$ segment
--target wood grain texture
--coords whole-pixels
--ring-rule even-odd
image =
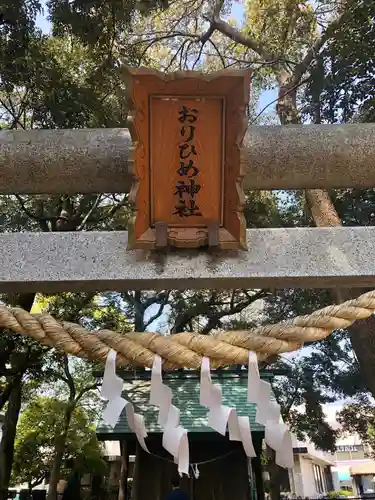
[[[126,72],[129,94],[128,102],[133,111],[129,121],[129,128],[133,142],[134,152],[131,163],[134,180],[130,198],[134,208],[134,217],[129,228],[130,233],[129,248],[155,249],[155,221],[168,222],[168,245],[184,248],[193,248],[208,245],[207,222],[220,223],[219,238],[219,248],[224,249],[246,248],[245,221],[242,213],[245,199],[242,184],[245,173],[241,167],[240,156],[243,138],[246,130],[246,108],[249,96],[250,71],[221,71],[210,75],[197,72],[180,72],[169,74],[143,68],[128,68]],[[183,225],[171,213],[171,189],[176,180],[173,170],[177,159],[174,147],[177,143],[178,123],[175,129],[172,125],[177,109],[172,103],[180,101],[186,104],[197,100],[202,111],[202,123],[199,133],[200,154],[206,170],[202,175],[202,189],[198,205],[203,204],[202,222],[200,217],[193,217]],[[218,116],[220,100],[224,120],[223,128]],[[160,96],[177,99],[177,101],[161,101]],[[224,129],[221,137],[216,136],[220,127]],[[159,172],[163,167],[165,171],[162,178]],[[159,101],[151,97],[159,96]],[[219,157],[223,151],[223,160]]]
[[[222,221],[222,147],[222,123],[223,103],[222,99],[192,99],[164,100],[160,98],[151,98],[151,121],[150,126],[151,162],[150,166],[151,186],[151,225],[158,221],[166,221],[170,227],[206,227],[208,220]],[[180,166],[179,149],[181,142],[181,124],[178,120],[178,113],[182,106],[197,109],[197,120],[194,124],[194,136],[191,143],[195,147],[196,155],[192,155],[182,162],[187,165],[190,159],[199,171],[195,177],[189,177],[195,172],[189,172],[187,176],[180,176],[178,171]],[[195,215],[183,218],[174,213],[180,196],[174,194],[179,181],[188,183],[191,179],[200,187],[195,200],[202,216]],[[190,128],[186,125],[186,133],[190,134]],[[188,198],[184,192],[184,200]]]

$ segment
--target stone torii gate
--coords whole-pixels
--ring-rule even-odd
[[[210,266],[210,258],[204,254],[193,254],[182,262],[178,255],[169,255],[161,268],[150,258],[139,258],[144,252],[126,251],[128,232],[41,233],[2,234],[0,240],[0,292],[100,290],[185,288],[280,287],[371,287],[375,285],[375,269],[372,258],[375,241],[375,227],[341,227],[337,228],[247,229],[248,251],[241,254],[227,253]],[[126,129],[85,129],[81,130],[58,130],[0,131],[0,194],[60,194],[129,192],[133,181],[128,166],[130,135]],[[245,189],[265,189],[366,188],[375,186],[375,124],[352,124],[348,125],[311,125],[250,127],[245,138],[242,160],[247,169],[244,184]]]
[[[217,115],[228,138],[221,161],[225,178],[228,160],[240,176],[234,181],[239,198],[241,189],[267,189],[362,188],[375,186],[375,171],[373,164],[375,137],[375,124],[250,127],[242,143],[244,107],[248,98],[249,72],[226,71],[207,76],[192,72],[166,76],[153,70],[130,70],[130,86],[134,113],[131,135],[123,129],[0,131],[0,194],[60,194],[129,192],[132,187],[138,190],[149,174],[139,175],[139,168],[144,159],[136,156],[154,146],[143,123],[151,126],[155,118],[193,100],[206,128],[218,100],[225,102],[224,113]],[[250,229],[242,239],[247,250],[212,250],[208,252],[191,249],[161,254],[145,249],[128,249],[128,232],[7,233],[0,236],[0,292],[5,293],[140,289],[259,288],[295,287],[328,288],[339,287],[372,287],[375,283],[375,268],[372,257],[375,240],[375,227],[333,227],[323,228]],[[314,313],[307,318],[296,318],[292,323],[260,328],[241,337],[234,332],[219,333],[213,345],[211,338],[186,334],[156,340],[146,334],[109,337],[105,334],[88,335],[81,327],[65,324],[62,328],[53,318],[42,316],[37,318],[19,310],[1,309],[0,325],[80,356],[104,360],[111,346],[119,349],[118,365],[133,363],[151,365],[154,352],[164,357],[166,367],[182,366],[198,368],[202,355],[212,356],[214,366],[235,362],[246,363],[246,350],[253,349],[264,355],[297,349],[305,341],[324,337],[333,329],[346,327],[357,319],[368,318],[375,309],[375,294],[370,292],[355,300]],[[217,139],[208,136],[203,143],[214,149]],[[167,344],[179,344],[179,350],[170,352]],[[163,140],[170,141],[174,133],[168,129]],[[143,216],[138,200],[143,194],[138,194],[137,217]],[[155,159],[150,152],[151,175]],[[151,113],[152,106],[158,106],[159,114]],[[154,102],[149,110],[144,102]],[[233,158],[225,157],[229,149]],[[152,101],[156,92],[158,101]],[[228,343],[233,348],[229,354]]]
[[[273,288],[284,287],[321,288],[374,287],[375,267],[372,256],[375,243],[375,227],[288,228],[245,230],[242,217],[243,189],[315,189],[375,187],[375,171],[373,167],[375,124],[250,127],[242,144],[244,109],[248,95],[248,74],[244,72],[225,72],[210,76],[188,73],[167,76],[147,70],[131,71],[131,98],[134,114],[129,133],[124,129],[0,131],[0,194],[60,194],[132,192],[137,215],[129,237],[127,232],[8,233],[0,235],[0,293],[168,289],[231,288]],[[346,328],[357,320],[370,317],[375,310],[375,292],[368,292],[353,300],[275,325],[267,325],[245,332],[219,332],[212,337],[185,332],[168,337],[147,333],[130,332],[123,335],[105,330],[92,333],[78,325],[58,322],[48,314],[33,315],[19,308],[0,307],[0,326],[80,357],[104,362],[113,348],[117,352],[116,366],[138,365],[151,367],[157,354],[163,361],[163,369],[200,368],[203,357],[210,358],[212,368],[233,364],[248,364],[250,351],[256,351],[259,359],[300,348],[304,342],[322,339],[338,328]],[[197,197],[205,223],[177,223],[164,209],[174,203],[168,190],[162,196],[158,192],[171,182]],[[185,172],[186,146],[196,133],[198,142],[190,147],[197,158],[203,181],[191,181],[190,188],[172,173],[179,164],[180,178]],[[218,215],[216,221],[206,200],[216,188]],[[224,140],[206,132],[215,128],[223,131]],[[170,243],[184,248],[168,252]],[[197,249],[203,243],[211,247],[209,251]],[[180,156],[174,156],[173,147],[180,148]],[[162,166],[158,162],[161,156],[167,157]],[[167,164],[167,173],[159,169]],[[161,219],[156,212],[168,215]]]

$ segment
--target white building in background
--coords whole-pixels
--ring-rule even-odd
[[[369,495],[374,496],[375,492],[374,478],[375,470],[375,461],[370,456],[370,449],[361,443],[359,437],[355,435],[351,435],[344,438],[337,442],[336,449],[334,456],[334,465],[332,469],[335,482],[338,484],[338,489],[345,490],[352,490],[355,496]]]
[[[362,444],[359,436],[353,435],[341,439],[337,442],[334,457],[334,466],[332,469],[334,476],[337,476],[337,481],[340,489],[353,489],[353,484],[351,474],[351,468],[360,465],[375,463],[372,459],[368,457],[369,450]]]
[[[374,480],[375,468],[375,462],[371,457],[371,450],[362,443],[358,435],[353,434],[349,435],[348,434],[340,437],[336,444],[335,452],[333,455],[333,463],[332,472],[335,490],[353,490],[354,496],[360,496],[368,494],[374,496],[375,492]],[[336,419],[336,413],[342,409],[342,404],[334,404],[332,405],[326,405],[325,411],[329,424],[334,428],[341,429]]]
[[[298,441],[293,435],[292,440],[294,456],[294,467],[289,473],[289,478],[292,497],[313,498],[325,497],[329,491],[334,490],[333,480],[331,470],[333,464],[332,455],[316,449],[312,443]]]

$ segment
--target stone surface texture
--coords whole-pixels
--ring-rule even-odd
[[[86,129],[82,130],[56,130],[0,131],[0,194],[25,193],[33,194],[119,192],[128,192],[131,187],[131,177],[128,172],[127,162],[131,141],[127,129]],[[277,189],[355,187],[375,187],[375,124],[347,124],[343,125],[303,125],[250,127],[245,138],[242,159],[248,170],[244,184],[245,188],[256,189]]]
[[[202,251],[188,251],[154,252],[139,250],[127,251],[127,232],[20,233],[12,234],[2,234],[0,238],[0,292],[40,292],[145,289],[259,288],[310,287],[315,288],[365,286],[375,286],[375,264],[373,254],[375,246],[375,227],[341,228],[252,229],[247,231],[248,251],[208,252]]]
[[[242,159],[248,170],[244,187],[256,189],[342,188],[375,187],[375,124],[347,124],[345,125],[298,125],[250,127],[244,142],[246,148],[243,153]]]
[[[82,193],[129,192],[131,185],[131,177],[128,173],[127,161],[131,144],[130,135],[126,129],[79,129],[75,130],[54,130],[0,131],[0,194],[69,194]]]

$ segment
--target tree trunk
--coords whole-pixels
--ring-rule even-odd
[[[137,441],[136,445],[136,449],[134,469],[133,479],[131,491],[131,500],[141,500],[140,497],[139,493],[140,489],[141,474],[141,459],[142,449]]]
[[[57,485],[60,479],[60,471],[63,457],[65,449],[66,440],[74,407],[72,403],[68,403],[67,407],[65,411],[64,420],[64,425],[61,433],[56,437],[55,444],[54,457],[51,468],[48,491],[47,500],[56,500],[57,496]]]
[[[257,456],[251,459],[251,462],[254,475],[253,476],[253,484],[255,481],[256,500],[264,500],[265,496],[263,480],[262,468],[261,457],[260,458],[261,449],[258,451],[257,449]],[[253,492],[254,490],[254,484],[251,485]]]
[[[355,322],[352,326],[348,328],[350,338],[353,349],[356,354],[359,364],[361,375],[369,392],[375,397],[375,379],[374,375],[375,359],[375,337],[374,333],[375,329],[375,317],[374,315],[367,319]]]
[[[143,332],[145,330],[144,317],[145,310],[144,310],[142,302],[142,292],[138,291],[135,291],[134,300],[135,298],[134,313],[134,325],[135,331],[139,332]]]
[[[352,347],[357,357],[360,369],[365,385],[374,398],[375,396],[375,379],[373,374],[375,365],[375,338],[373,333],[375,326],[375,317],[373,316],[365,320],[357,321],[347,329],[348,331]],[[339,217],[328,194],[324,190],[321,194],[320,190],[308,190],[306,195],[314,221],[317,227],[335,227],[342,225]],[[336,303],[341,303],[356,297],[369,290],[360,288],[352,289],[348,289],[337,288],[331,290],[331,296]]]
[[[153,456],[145,452],[140,446],[138,442],[136,444],[136,450],[135,467],[131,492],[131,500],[143,500],[150,499],[159,500],[160,485],[162,474],[157,463],[160,459]],[[171,465],[175,469],[174,465],[163,462],[165,466]]]
[[[17,383],[14,386],[9,398],[2,429],[2,437],[0,445],[0,500],[7,500],[8,496],[7,494],[11,475],[14,451],[14,444],[18,419],[21,406],[22,384],[22,376],[20,376]]]
[[[120,476],[119,485],[119,489],[118,500],[127,500],[127,490],[128,468],[128,453],[127,444],[126,440],[120,440],[121,462]]]
[[[327,191],[323,190],[307,190],[305,194],[308,205],[315,224],[318,227],[337,227],[342,225],[341,220],[337,212]]]
[[[104,498],[103,485],[103,476],[100,474],[94,474],[92,475],[91,486],[90,490],[91,494],[90,499],[93,500],[101,500]]]
[[[18,373],[14,373],[13,379],[7,381],[6,385],[0,393],[0,410],[2,410],[9,398],[15,384],[17,384],[19,379],[21,379],[25,371],[25,366],[27,366],[27,359],[25,359],[26,364],[22,361],[20,364]],[[7,303],[11,305],[16,305],[30,312],[34,302],[36,293],[32,293],[30,294],[8,294],[7,299]],[[14,346],[14,342],[12,342],[10,350],[6,353],[2,352],[2,358],[0,363],[1,369],[5,371],[5,366],[10,360],[9,356]]]
[[[281,496],[281,485],[280,470],[279,466],[275,462],[275,451],[268,446],[267,447],[267,453],[268,463],[267,467],[269,474],[270,479],[269,486],[270,500],[280,500]]]

